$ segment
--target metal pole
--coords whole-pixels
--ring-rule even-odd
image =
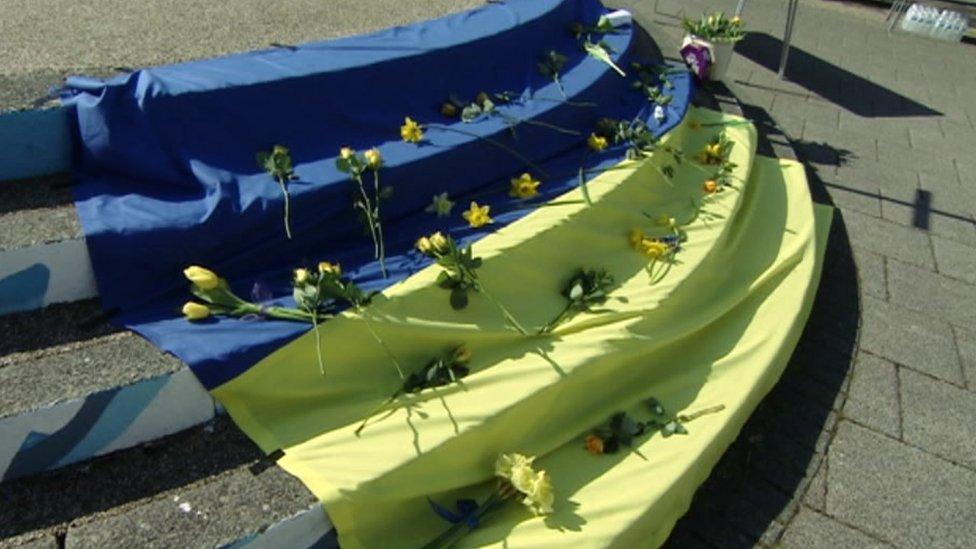
[[[798,0],[789,0],[787,11],[787,16],[779,67],[778,73],[779,79],[785,79],[785,70],[787,62],[796,13],[798,5]]]

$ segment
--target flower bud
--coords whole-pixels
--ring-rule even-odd
[[[703,188],[706,193],[710,194],[715,193],[718,189],[718,184],[714,179],[710,179],[704,182]]]
[[[209,317],[211,313],[210,309],[205,305],[194,302],[187,302],[182,308],[182,313],[187,319],[192,321],[205,319]]]
[[[294,279],[295,283],[300,284],[304,284],[309,281],[311,274],[307,269],[304,268],[294,269]]]
[[[371,148],[364,153],[364,155],[370,168],[376,169],[381,165],[382,161],[382,157],[379,150],[376,148]]]
[[[440,109],[440,113],[444,116],[449,118],[453,118],[457,116],[459,111],[457,107],[454,103],[450,101],[446,101],[441,105]]]
[[[433,234],[429,237],[429,241],[432,248],[435,252],[442,253],[446,253],[449,249],[449,243],[447,238],[439,231]]]
[[[190,266],[183,271],[186,278],[202,290],[214,290],[219,284],[219,277],[213,272],[205,268],[198,266]]]
[[[430,254],[432,250],[432,246],[429,237],[423,236],[416,241],[415,246],[417,250],[426,255]]]
[[[337,277],[342,275],[341,267],[339,263],[332,263],[323,261],[318,264],[318,269],[320,273],[333,275]]]
[[[354,148],[346,147],[342,147],[340,150],[340,157],[344,160],[348,160],[352,158],[355,154]]]

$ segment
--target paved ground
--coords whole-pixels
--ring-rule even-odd
[[[886,35],[881,10],[837,2],[801,1],[787,82],[775,77],[786,2],[751,0],[744,15],[753,36],[738,46],[728,83],[753,120],[777,123],[807,163],[814,191],[840,208],[820,292],[809,328],[782,382],[764,403],[698,496],[688,517],[680,522],[670,542],[673,547],[775,545],[794,547],[976,547],[976,195],[976,45],[940,43],[906,35]],[[677,14],[734,8],[735,2],[643,1],[629,3],[667,53],[673,52],[680,37]]]

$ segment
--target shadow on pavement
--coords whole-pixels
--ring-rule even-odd
[[[822,59],[792,45],[785,73],[787,79],[828,100],[838,106],[863,117],[885,117],[936,116],[942,113]],[[774,73],[778,71],[782,43],[780,39],[766,33],[750,32],[735,48],[736,52],[757,63]]]

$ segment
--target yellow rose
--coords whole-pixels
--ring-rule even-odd
[[[608,142],[606,138],[598,135],[594,133],[591,133],[587,140],[587,144],[590,149],[596,152],[602,151],[608,146]]]
[[[202,290],[211,290],[216,288],[219,284],[219,277],[213,272],[205,268],[198,266],[190,266],[183,271],[186,278]]]
[[[187,319],[192,321],[205,319],[209,317],[211,313],[210,309],[205,305],[194,302],[187,302],[182,308],[182,313]]]
[[[382,157],[380,151],[376,148],[371,148],[364,153],[367,163],[371,168],[375,169],[381,166],[382,161]]]
[[[490,210],[490,205],[479,206],[477,202],[473,201],[470,204],[469,210],[462,213],[462,217],[467,221],[472,228],[478,228],[493,222],[493,221],[489,214]]]
[[[422,127],[415,121],[409,117],[406,117],[404,123],[400,129],[400,134],[402,139],[407,142],[418,143],[422,140],[424,135]]]
[[[740,16],[734,16],[734,17],[730,19],[730,23],[733,25],[740,25],[742,21]]]
[[[341,267],[339,263],[332,263],[323,261],[318,264],[318,269],[320,273],[325,274],[330,274],[336,276],[336,277],[341,276]]]
[[[303,284],[308,281],[311,274],[308,270],[303,268],[299,268],[294,270],[294,281],[299,284]]]
[[[429,237],[429,242],[433,251],[440,253],[444,253],[448,252],[450,247],[448,239],[439,230]]]
[[[433,248],[429,238],[425,236],[423,236],[416,241],[415,246],[417,250],[426,255],[431,253]]]
[[[534,197],[538,194],[538,188],[541,181],[534,180],[529,173],[523,173],[520,177],[510,179],[511,187],[510,196],[522,199],[526,199]]]
[[[543,515],[553,513],[554,493],[548,473],[544,471],[539,471],[535,477],[530,490],[523,501],[536,515]]]
[[[703,188],[705,192],[710,194],[715,193],[718,189],[718,184],[714,179],[710,179],[704,182]]]
[[[592,434],[586,437],[585,442],[586,448],[588,452],[594,455],[600,455],[604,453],[604,442],[602,438],[596,435]]]
[[[340,150],[340,157],[344,160],[348,160],[352,158],[355,154],[355,150],[349,147],[342,147]]]

